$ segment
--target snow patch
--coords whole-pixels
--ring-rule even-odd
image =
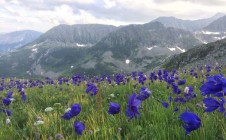
[[[32,48],[37,46],[37,44],[34,44],[32,47]]]
[[[152,47],[147,47],[148,50],[152,50],[154,48]]]
[[[215,39],[220,40],[226,38],[226,36],[221,36],[223,37],[214,37]]]
[[[181,48],[177,46],[176,48],[180,50],[181,52],[185,52],[186,50]]]
[[[205,41],[201,41],[205,44],[207,44],[207,42]]]
[[[127,59],[125,62],[127,64],[131,63],[129,62],[131,61]]]
[[[73,64],[70,68],[72,69],[74,67]]]
[[[37,54],[37,48],[33,48],[32,51],[32,52],[36,52]]]
[[[200,31],[204,34],[211,35],[219,35],[220,33],[221,32],[217,32],[205,31]]]
[[[147,47],[148,50],[153,50],[151,49],[159,47],[155,45],[151,47]]]
[[[85,47],[85,44],[81,44],[77,43],[75,44],[79,47]]]
[[[171,51],[175,51],[177,49],[175,48],[167,48]]]

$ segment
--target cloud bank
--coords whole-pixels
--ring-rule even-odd
[[[226,0],[158,0],[144,0],[140,1],[136,0],[0,0],[0,32],[8,32],[18,30],[30,29],[39,31],[44,32],[57,25],[62,24],[84,24],[93,23],[106,24],[117,25],[136,24],[148,22],[160,16],[173,16],[184,19],[193,19],[206,18],[212,16],[218,12],[226,13]]]

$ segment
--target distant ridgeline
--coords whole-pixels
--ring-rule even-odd
[[[130,73],[133,71],[141,71],[148,72],[163,67],[169,69],[202,64],[209,64],[206,62],[211,62],[210,64],[223,61],[225,55],[224,44],[225,40],[220,40],[226,38],[226,20],[224,14],[217,14],[211,18],[192,21],[190,20],[183,20],[171,17],[161,17],[145,24],[123,26],[117,27],[109,25],[93,24],[61,25],[54,27],[27,44],[17,48],[10,52],[6,53],[1,53],[0,62],[0,75],[10,76],[25,77],[48,76],[54,78],[64,75],[70,75],[75,73],[79,73],[89,75],[97,75],[117,73],[121,72]]]

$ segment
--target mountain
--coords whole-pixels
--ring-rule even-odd
[[[197,31],[194,33],[196,37],[202,41],[203,42],[207,43],[212,42],[226,38],[226,16],[224,16],[220,18],[211,23],[207,26],[198,31]]]
[[[224,16],[224,14],[220,13],[218,13],[213,16],[209,18],[204,19],[192,20],[184,20],[173,17],[160,17],[152,21],[157,21],[161,22],[164,26],[168,27],[172,27],[181,29],[193,32],[197,30],[201,29],[207,26],[214,21]]]
[[[190,68],[193,67],[193,68],[201,65],[210,65],[212,66],[217,64],[221,64],[225,63],[226,57],[226,39],[225,39],[214,42],[210,43],[209,43],[205,45],[201,45],[192,49],[191,49],[184,53],[171,57],[163,66],[164,68],[169,69],[188,67]]]
[[[32,43],[35,44],[41,44],[41,46],[55,47],[58,46],[63,47],[61,46],[72,47],[90,47],[94,45],[99,41],[105,36],[109,33],[117,29],[117,27],[111,25],[91,24],[84,24],[68,25],[62,24],[64,25],[61,25],[54,27],[41,36],[36,40]]]
[[[106,25],[62,25],[52,28],[33,42],[6,55],[0,58],[0,75],[25,77],[32,76],[44,76],[57,77],[66,74],[78,73],[93,74],[91,75],[118,72],[130,72],[134,70],[149,70],[157,66],[166,60],[169,56],[183,52],[201,43],[201,42],[194,37],[192,33],[179,29],[165,27],[159,22],[152,22],[142,25],[130,25],[118,28]]]
[[[41,34],[40,32],[29,30],[24,30],[22,31],[17,31],[9,33],[0,34],[0,51],[1,53],[13,50],[22,46],[33,41],[38,38]]]
[[[85,24],[83,25],[61,25],[54,27],[48,31],[32,42],[10,53],[6,54],[0,58],[0,64],[1,68],[0,70],[0,74],[5,75],[19,76],[23,77],[37,75],[56,77],[60,75],[64,71],[71,68],[72,64],[78,65],[83,62],[85,59],[90,57],[86,52],[88,48],[94,45],[106,35],[111,32],[118,28],[113,26],[108,25],[90,24]]]

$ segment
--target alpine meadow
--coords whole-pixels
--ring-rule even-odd
[[[226,140],[226,1],[218,0],[211,1],[207,0],[144,0],[140,1],[132,0],[6,0],[0,0],[0,132],[0,140]]]

